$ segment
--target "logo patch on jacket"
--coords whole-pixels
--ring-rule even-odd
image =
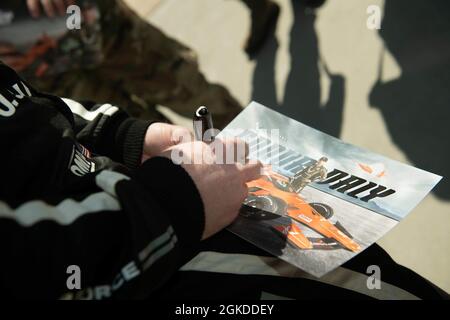
[[[70,170],[74,175],[79,176],[83,176],[88,173],[95,171],[95,163],[91,159],[91,154],[89,150],[80,144],[75,142],[73,149],[72,155],[69,166]]]

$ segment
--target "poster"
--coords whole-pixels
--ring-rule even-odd
[[[236,119],[220,133],[219,137],[238,137],[249,143],[249,159],[256,159],[269,166],[270,170],[259,179],[248,183],[249,194],[242,207],[239,216],[228,229],[234,233],[261,248],[315,276],[320,277],[336,268],[374,243],[400,222],[432,189],[441,180],[440,176],[399,162],[342,141],[298,122],[253,101]]]

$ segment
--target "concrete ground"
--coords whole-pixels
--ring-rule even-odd
[[[384,0],[362,0],[328,1],[315,15],[298,9],[295,1],[277,0],[282,9],[275,34],[269,37],[265,47],[255,60],[249,60],[242,50],[242,44],[249,30],[250,20],[248,9],[239,0],[165,0],[139,1],[127,0],[138,12],[169,35],[188,45],[198,53],[200,66],[209,80],[225,85],[243,105],[247,105],[252,99],[349,142],[406,163],[412,164],[448,177],[449,130],[445,122],[450,116],[448,109],[449,96],[447,75],[449,56],[447,19],[441,15],[448,9],[423,7],[423,1]],[[396,261],[412,269],[450,293],[450,195],[448,182],[445,177],[435,192],[431,194],[403,221],[378,243],[388,251]],[[378,5],[385,17],[381,30],[369,30],[365,24],[369,15],[366,11],[369,5]],[[189,124],[185,119],[174,117],[178,122]]]

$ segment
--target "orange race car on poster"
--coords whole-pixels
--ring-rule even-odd
[[[319,203],[308,203],[291,187],[289,178],[274,172],[271,172],[266,176],[248,183],[249,195],[244,203],[249,210],[245,209],[241,211],[241,216],[253,219],[263,220],[274,219],[280,216],[285,216],[290,218],[313,230],[325,238],[315,239],[307,238],[298,226],[294,222],[272,226],[271,228],[279,234],[284,237],[293,245],[302,249],[326,249],[340,247],[355,252],[361,249],[360,245],[353,240],[349,232],[338,222],[334,224],[329,221],[333,213],[332,208],[325,204]]]

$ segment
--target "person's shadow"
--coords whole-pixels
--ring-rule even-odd
[[[383,21],[379,33],[385,44],[385,49],[391,53],[401,69],[401,77],[383,83],[380,78],[373,87],[369,97],[370,104],[380,110],[393,141],[406,155],[412,163],[422,169],[443,175],[443,179],[433,191],[439,198],[450,199],[450,184],[446,178],[450,175],[450,93],[449,89],[450,81],[450,2],[446,0],[425,1],[419,0],[386,0]]]
[[[275,78],[275,61],[278,44],[273,30],[263,49],[257,58],[253,79],[253,86],[252,99],[303,123],[334,136],[339,137],[341,131],[345,86],[345,80],[343,76],[331,73],[325,63],[321,58],[315,26],[316,13],[306,8],[298,1],[292,0],[294,19],[290,34],[290,47],[291,65],[282,102],[278,103],[276,95]],[[320,100],[321,95],[320,76],[321,68],[330,81],[329,95],[326,102],[322,104]]]

